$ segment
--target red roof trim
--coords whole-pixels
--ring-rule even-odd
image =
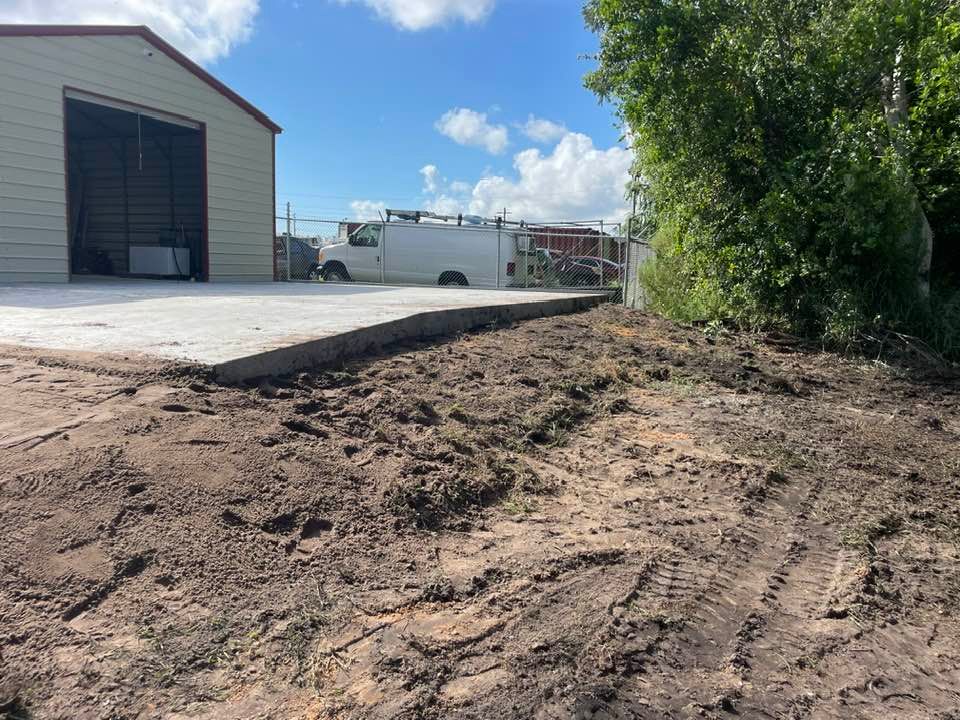
[[[59,37],[80,36],[138,36],[156,47],[188,71],[200,79],[241,108],[274,133],[282,133],[282,128],[261,111],[145,26],[50,25],[0,25],[0,37],[55,36]]]

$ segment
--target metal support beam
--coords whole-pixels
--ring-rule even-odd
[[[169,196],[170,227],[174,229],[176,222],[175,197],[175,177],[173,161],[173,147],[172,136],[168,136],[168,151],[166,155],[168,162]]]
[[[126,249],[127,272],[129,272],[130,262],[130,228],[129,207],[128,184],[127,159],[126,141],[124,140],[122,144],[121,156],[123,200],[124,212],[124,226]]]

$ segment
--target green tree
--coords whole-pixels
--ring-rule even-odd
[[[636,147],[638,170],[648,182],[655,212],[657,259],[643,277],[655,308],[679,318],[726,317],[754,326],[774,325],[846,342],[866,328],[878,324],[924,333],[946,351],[958,352],[960,314],[957,280],[960,231],[960,5],[953,0],[590,0],[585,8],[586,21],[600,36],[599,66],[586,82],[602,99],[614,99]]]

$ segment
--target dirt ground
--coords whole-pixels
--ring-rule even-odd
[[[268,380],[255,387],[217,387],[198,369],[131,358],[61,357],[7,346],[0,355],[0,718],[336,718],[340,719],[909,718],[960,720],[960,381],[945,372],[802,350],[786,340],[687,328],[609,305],[586,313],[496,328],[435,343],[411,344],[337,369]]]

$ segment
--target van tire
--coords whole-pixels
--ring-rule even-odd
[[[350,277],[345,268],[339,263],[335,263],[324,267],[321,272],[324,280],[334,282],[342,282],[349,281]]]
[[[463,286],[468,286],[469,284],[466,277],[461,272],[453,271],[446,271],[440,274],[438,282],[439,286],[448,286],[452,285]]]

